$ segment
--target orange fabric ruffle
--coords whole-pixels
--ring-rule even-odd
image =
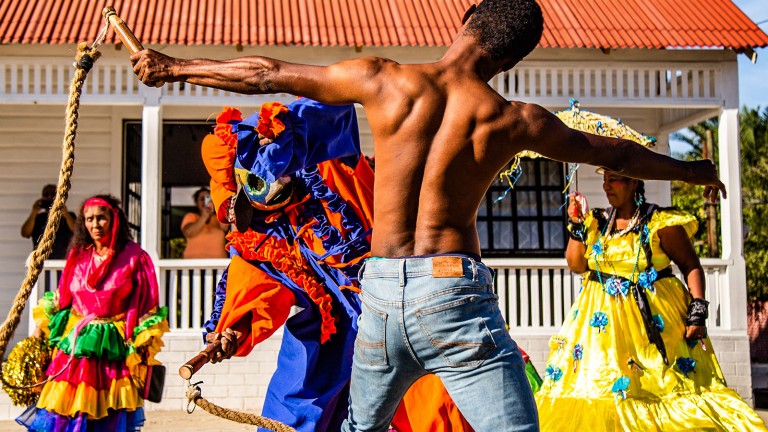
[[[287,320],[291,308],[295,303],[295,298],[292,291],[256,267],[248,263],[239,256],[233,256],[229,268],[229,275],[238,275],[227,279],[226,298],[216,331],[220,332],[227,328],[233,327],[239,330],[246,330],[240,321],[246,316],[250,321],[249,332],[246,336],[245,342],[241,343],[236,353],[237,356],[247,356],[256,345],[269,337]]]
[[[321,343],[327,342],[332,334],[336,333],[335,319],[332,312],[333,305],[332,298],[312,274],[312,270],[306,265],[297,244],[291,245],[284,239],[279,239],[249,230],[244,233],[233,231],[226,236],[229,241],[228,246],[233,246],[245,260],[251,261],[256,260],[264,262],[270,262],[276,270],[288,276],[295,284],[303,289],[309,295],[311,300],[318,306],[322,318],[321,329]],[[260,245],[257,250],[256,245]]]
[[[362,153],[356,167],[352,168],[338,160],[331,160],[318,164],[318,171],[330,189],[337,193],[344,199],[345,203],[353,209],[366,230],[371,229],[373,222],[373,195],[374,173]]]
[[[259,120],[255,130],[263,136],[272,139],[276,138],[285,128],[284,123],[276,117],[281,113],[288,112],[289,110],[286,106],[279,102],[269,102],[264,104],[260,107],[259,116]]]
[[[231,107],[225,107],[216,120],[217,124],[214,129],[214,134],[204,137],[201,147],[202,159],[211,178],[210,186],[211,192],[211,197],[216,209],[217,217],[221,223],[226,223],[228,209],[226,205],[237,190],[233,167],[235,162],[237,143],[237,136],[232,130],[232,125],[228,123],[233,120],[242,121],[241,111]]]

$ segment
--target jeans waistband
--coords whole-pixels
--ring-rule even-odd
[[[470,256],[462,254],[440,254],[442,255],[389,258],[372,258],[365,261],[359,270],[359,280],[371,278],[396,278],[425,276],[440,277],[465,277],[477,281],[483,278],[490,283],[493,279],[492,272],[487,266]]]

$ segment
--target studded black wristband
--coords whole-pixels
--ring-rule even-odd
[[[569,222],[567,227],[568,229],[569,237],[573,239],[582,243],[586,243],[586,231],[583,222],[573,222]]]
[[[688,308],[686,322],[686,326],[706,326],[706,320],[708,317],[708,308],[709,302],[703,299],[699,298],[695,298],[689,303]]]

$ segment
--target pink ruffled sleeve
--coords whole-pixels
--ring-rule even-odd
[[[134,275],[135,291],[131,297],[128,310],[126,312],[126,339],[132,339],[134,330],[140,318],[159,305],[159,299],[157,279],[153,264],[151,258],[146,252],[142,250],[137,261]]]
[[[58,306],[60,310],[71,306],[73,297],[72,298],[71,286],[74,275],[74,269],[82,255],[77,252],[75,248],[74,248],[69,251],[62,274],[57,291],[58,291]]]

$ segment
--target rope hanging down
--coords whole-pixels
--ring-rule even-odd
[[[3,358],[9,341],[13,336],[32,290],[43,268],[44,262],[51,254],[55,235],[59,228],[61,216],[71,185],[71,179],[74,163],[75,140],[77,128],[78,113],[83,86],[88,73],[100,54],[95,48],[97,42],[90,46],[85,43],[80,43],[77,49],[75,65],[76,69],[70,87],[70,93],[66,113],[67,120],[62,147],[62,160],[57,187],[56,196],[50,211],[44,233],[38,245],[29,256],[26,263],[27,272],[24,280],[5,321],[0,328],[0,358]]]

